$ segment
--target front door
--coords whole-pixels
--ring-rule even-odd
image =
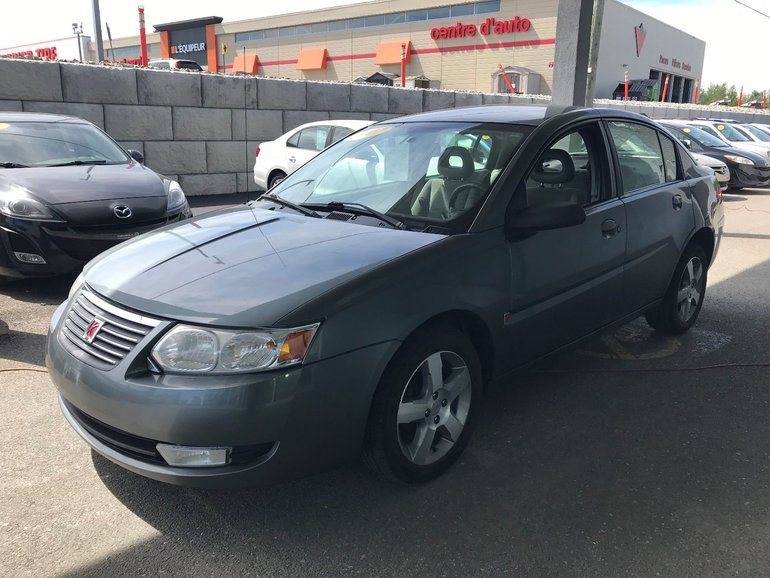
[[[602,327],[618,318],[622,309],[620,301],[626,240],[626,221],[624,204],[615,194],[609,154],[600,124],[596,121],[579,126],[560,135],[540,157],[527,178],[518,188],[509,210],[517,210],[530,205],[573,201],[582,205],[587,215],[583,224],[559,229],[540,231],[527,238],[509,241],[512,290],[509,313],[506,317],[511,351],[518,363],[532,359],[576,340]]]
[[[298,168],[307,162],[315,156],[329,144],[329,139],[331,131],[331,127],[327,125],[319,125],[307,127],[296,133],[287,140],[286,151],[286,160],[287,174],[291,174]]]

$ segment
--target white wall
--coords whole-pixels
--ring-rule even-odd
[[[705,49],[704,41],[689,35],[674,27],[657,20],[616,0],[606,0],[597,68],[596,98],[612,98],[612,93],[618,83],[623,81],[623,64],[628,65],[629,79],[647,79],[651,68],[687,78],[700,79],[702,75]],[[642,24],[648,34],[638,57],[636,50],[636,40],[634,28]],[[674,66],[674,60],[692,67],[689,71]],[[661,57],[668,60],[668,64],[661,63]]]

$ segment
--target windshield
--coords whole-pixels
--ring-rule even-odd
[[[688,139],[688,138],[703,146],[719,148],[725,148],[729,145],[722,140],[705,131],[695,127],[673,127],[669,125],[666,125],[669,130],[676,131],[676,136],[681,140]]]
[[[767,133],[756,127],[749,125],[744,125],[740,127],[740,128],[754,136],[757,140],[764,142],[770,142],[770,134]]]
[[[692,130],[699,130],[702,132],[711,136],[719,142],[721,147],[725,147],[731,145],[726,139],[726,137],[721,136],[719,132],[714,128],[710,126],[702,125],[697,126],[699,127],[692,127],[691,131]],[[709,146],[718,146],[716,145],[706,145]]]
[[[749,142],[752,140],[750,138],[734,128],[734,127],[728,124],[724,124],[720,123],[715,125],[722,135],[730,141],[737,142]]]
[[[517,125],[468,123],[464,122],[410,122],[374,125],[363,129],[327,149],[272,189],[271,193],[298,204],[359,203],[408,223],[414,228],[418,224],[444,223],[476,213],[491,188],[531,128]]]
[[[129,158],[121,148],[102,132],[89,124],[69,122],[0,122],[0,163],[9,163],[33,167],[50,166],[66,164],[124,164],[129,162]]]

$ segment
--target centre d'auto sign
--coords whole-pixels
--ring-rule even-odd
[[[488,18],[482,23],[477,26],[476,24],[467,24],[460,22],[453,26],[432,28],[430,32],[431,38],[435,40],[473,37],[478,34],[484,36],[506,34],[520,32],[526,32],[531,29],[532,25],[530,19],[517,16],[515,18],[507,20],[500,20],[493,18]]]

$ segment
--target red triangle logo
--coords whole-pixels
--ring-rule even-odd
[[[648,32],[643,29],[643,24],[641,24],[637,27],[635,27],[635,31],[636,47],[637,57],[639,57],[641,52]]]

